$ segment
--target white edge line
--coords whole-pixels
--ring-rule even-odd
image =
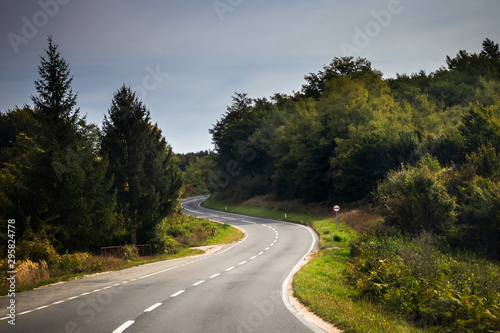
[[[297,224],[293,224],[295,225],[304,228],[309,231],[313,239],[311,245],[309,249],[292,270],[283,283],[281,293],[283,302],[290,312],[306,326],[314,332],[317,333],[324,333],[325,331],[320,328],[307,320],[306,320],[290,302],[288,295],[288,285],[293,276],[300,267],[302,263],[305,259],[312,251],[315,245],[317,240],[316,235],[312,232],[310,228]]]
[[[193,284],[193,286],[197,286],[205,282],[205,280],[200,280],[202,281],[199,281]]]
[[[220,274],[221,273],[216,273],[218,274],[215,274],[211,276],[210,275],[210,279],[212,279],[219,276]]]
[[[134,324],[135,321],[131,320],[129,320],[113,331],[113,333],[121,333],[123,332],[129,327],[133,324]]]

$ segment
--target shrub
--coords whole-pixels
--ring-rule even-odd
[[[439,163],[433,157],[426,156],[417,167],[410,167],[402,166],[400,170],[390,172],[386,181],[378,185],[377,192],[378,196],[387,213],[385,221],[388,225],[393,226],[406,233],[417,235],[422,231],[443,233],[453,224],[456,218],[456,205],[455,198],[448,193],[443,181],[440,176]]]
[[[463,231],[461,241],[463,245],[470,249],[486,253],[490,257],[497,260],[500,259],[500,183],[495,183],[488,179],[478,177],[473,181],[468,183],[466,187],[463,189],[461,207],[460,225]]]
[[[28,231],[28,236],[23,239],[18,246],[16,250],[17,254],[17,258],[21,260],[25,260],[29,259],[34,262],[45,261],[50,264],[58,260],[58,256],[55,249],[50,242],[47,237],[41,236],[36,235]]]
[[[120,249],[121,255],[124,260],[131,260],[138,259],[139,257],[139,252],[137,248],[133,245],[123,245],[125,246],[121,246]]]
[[[364,236],[352,246],[352,255],[345,272],[348,282],[357,288],[362,296],[374,302],[382,304],[389,311],[400,314],[419,325],[440,332],[497,332],[500,326],[500,267],[487,261],[465,256],[451,257],[440,252],[435,245],[441,240],[426,233],[416,239]]]

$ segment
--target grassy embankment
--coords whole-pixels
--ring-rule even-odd
[[[21,292],[56,283],[80,278],[90,274],[108,271],[119,270],[150,263],[202,254],[201,250],[191,248],[193,247],[232,243],[244,237],[242,232],[228,225],[190,217],[186,217],[185,222],[171,227],[175,230],[172,237],[172,245],[168,253],[158,254],[148,258],[139,258],[134,248],[127,246],[123,247],[122,257],[93,255],[86,253],[80,253],[57,255],[49,243],[32,244],[38,248],[38,253],[43,252],[47,256],[46,260],[31,260],[27,258],[18,261],[16,269],[16,291]],[[9,271],[6,260],[0,260],[1,273]],[[7,285],[0,285],[0,296],[6,295],[8,291]],[[5,277],[0,275],[2,281],[6,281]]]
[[[350,255],[350,243],[359,237],[360,233],[375,229],[381,225],[382,218],[366,209],[351,209],[341,211],[338,216],[338,231],[335,224],[333,214],[326,209],[312,205],[300,207],[299,203],[277,203],[268,201],[264,199],[255,199],[240,205],[234,205],[211,198],[204,203],[204,207],[242,214],[284,220],[287,213],[287,221],[306,224],[312,226],[317,232],[320,237],[320,250],[311,261],[307,264],[296,274],[293,284],[295,296],[312,311],[345,332],[428,332],[422,329],[412,326],[399,316],[388,313],[381,306],[368,301],[361,296],[359,291],[347,282],[344,274]]]

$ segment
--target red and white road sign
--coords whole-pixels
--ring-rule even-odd
[[[336,205],[333,207],[333,209],[335,212],[339,212],[340,210],[340,206]]]

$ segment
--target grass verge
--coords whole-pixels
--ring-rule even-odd
[[[301,268],[294,277],[293,286],[295,297],[313,312],[325,320],[345,332],[367,332],[382,333],[391,332],[420,333],[429,331],[412,326],[400,317],[386,312],[379,306],[362,298],[358,291],[347,283],[344,273],[348,261],[350,257],[350,243],[359,237],[358,229],[364,230],[369,225],[375,225],[381,221],[381,216],[355,208],[339,215],[338,228],[333,218],[288,212],[285,220],[284,210],[251,206],[248,202],[244,205],[236,205],[227,203],[211,197],[202,205],[208,208],[248,215],[308,224],[314,228],[320,237],[320,250],[310,262]]]

